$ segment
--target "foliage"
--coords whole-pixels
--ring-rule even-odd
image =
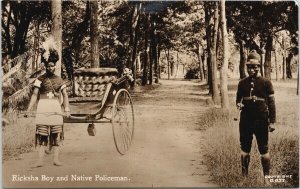
[[[155,40],[158,44],[158,56],[162,57],[159,53],[169,50],[171,56],[160,65],[172,65],[172,57],[176,60],[176,52],[187,54],[208,54],[207,47],[208,31],[212,29],[212,18],[206,23],[205,14],[213,15],[213,2],[190,1],[99,1],[99,11],[98,15],[99,25],[99,41],[100,63],[102,67],[117,67],[121,69],[131,58],[133,44],[132,39],[132,17],[136,4],[143,4],[136,28],[137,50],[141,55],[142,61],[146,56],[144,39],[148,22],[146,18],[150,15],[149,32],[156,30],[156,35],[151,37],[151,41]],[[241,41],[249,48],[261,49],[266,43],[266,39],[271,35],[280,41],[280,30],[288,31],[288,40],[295,44],[298,40],[298,26],[297,7],[293,1],[283,2],[239,2],[226,2],[227,24],[237,42]],[[2,32],[3,38],[2,53],[6,58],[10,59],[30,49],[36,50],[35,39],[40,43],[50,34],[51,22],[50,15],[50,5],[49,1],[34,2],[30,1],[2,1]],[[76,1],[62,1],[63,35],[63,61],[70,79],[73,68],[84,67],[89,67],[91,50],[90,45],[90,5],[89,1],[76,0]],[[218,58],[221,54],[220,45]],[[220,65],[223,59],[218,59]]]
[[[37,21],[41,23],[45,23],[45,22],[49,23],[50,11],[49,7],[50,3],[47,1],[41,1],[37,2],[31,1],[1,1],[2,7],[2,28],[3,44],[2,42],[3,55],[7,56],[7,55],[13,58],[20,54],[21,54],[28,50],[28,37],[27,34],[31,31],[30,25],[33,21],[33,20]]]
[[[253,2],[247,1],[234,1],[226,3],[226,8],[227,22],[229,30],[233,32],[235,37],[236,41],[242,40],[245,44],[247,48],[260,50],[261,47],[260,42],[266,43],[267,37],[270,35],[274,35],[278,32],[284,30],[288,30],[294,38],[292,41],[297,41],[298,22],[297,11],[297,7],[293,1],[277,2],[269,2],[257,1]]]
[[[199,68],[190,68],[192,69],[188,69],[185,76],[183,77],[186,79],[199,79]]]
[[[193,61],[191,61],[193,62],[188,65],[187,66],[187,71],[184,77],[186,79],[199,79],[200,77],[199,78],[200,74],[199,76],[200,72],[199,65]]]
[[[32,85],[30,84],[29,80],[24,80],[24,71],[22,70],[12,75],[12,78],[8,78],[7,80],[3,82],[2,88],[3,92],[2,107],[2,112],[6,112],[14,110],[16,111],[25,110],[30,99],[32,89]]]

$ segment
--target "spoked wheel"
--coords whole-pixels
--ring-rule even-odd
[[[130,95],[126,89],[122,89],[117,92],[117,93],[114,100],[112,111],[112,124],[114,141],[118,152],[122,155],[123,155],[128,151],[130,146],[132,142],[134,130],[134,114],[132,101]]]

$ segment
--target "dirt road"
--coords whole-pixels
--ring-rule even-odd
[[[47,155],[45,159],[45,166],[41,168],[31,168],[35,161],[37,152],[22,154],[20,158],[3,162],[3,187],[39,188],[46,187],[64,187],[68,188],[91,187],[217,187],[210,180],[209,173],[202,159],[201,139],[202,141],[201,131],[195,130],[200,114],[207,109],[207,98],[204,94],[199,83],[192,81],[170,81],[162,80],[162,85],[156,89],[145,92],[141,90],[137,91],[133,94],[136,123],[134,140],[130,150],[126,155],[122,156],[117,153],[113,141],[111,126],[108,124],[96,125],[97,132],[95,137],[88,136],[87,131],[87,124],[66,124],[65,129],[65,138],[61,155],[61,159],[64,163],[64,166],[56,167],[52,165],[53,154]],[[19,181],[25,176],[26,181]],[[118,181],[110,181],[110,179],[118,179]]]

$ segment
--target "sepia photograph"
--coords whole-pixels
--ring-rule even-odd
[[[1,0],[1,29],[2,139],[2,188],[163,188],[299,188],[299,22],[298,1],[275,0],[248,1],[204,0],[51,0]]]

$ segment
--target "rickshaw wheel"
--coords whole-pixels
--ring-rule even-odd
[[[118,152],[122,155],[123,155],[128,151],[130,146],[131,146],[132,141],[134,132],[134,114],[132,101],[131,97],[129,93],[126,89],[120,89],[117,93],[114,99],[112,111],[112,123],[113,135],[116,148]]]

